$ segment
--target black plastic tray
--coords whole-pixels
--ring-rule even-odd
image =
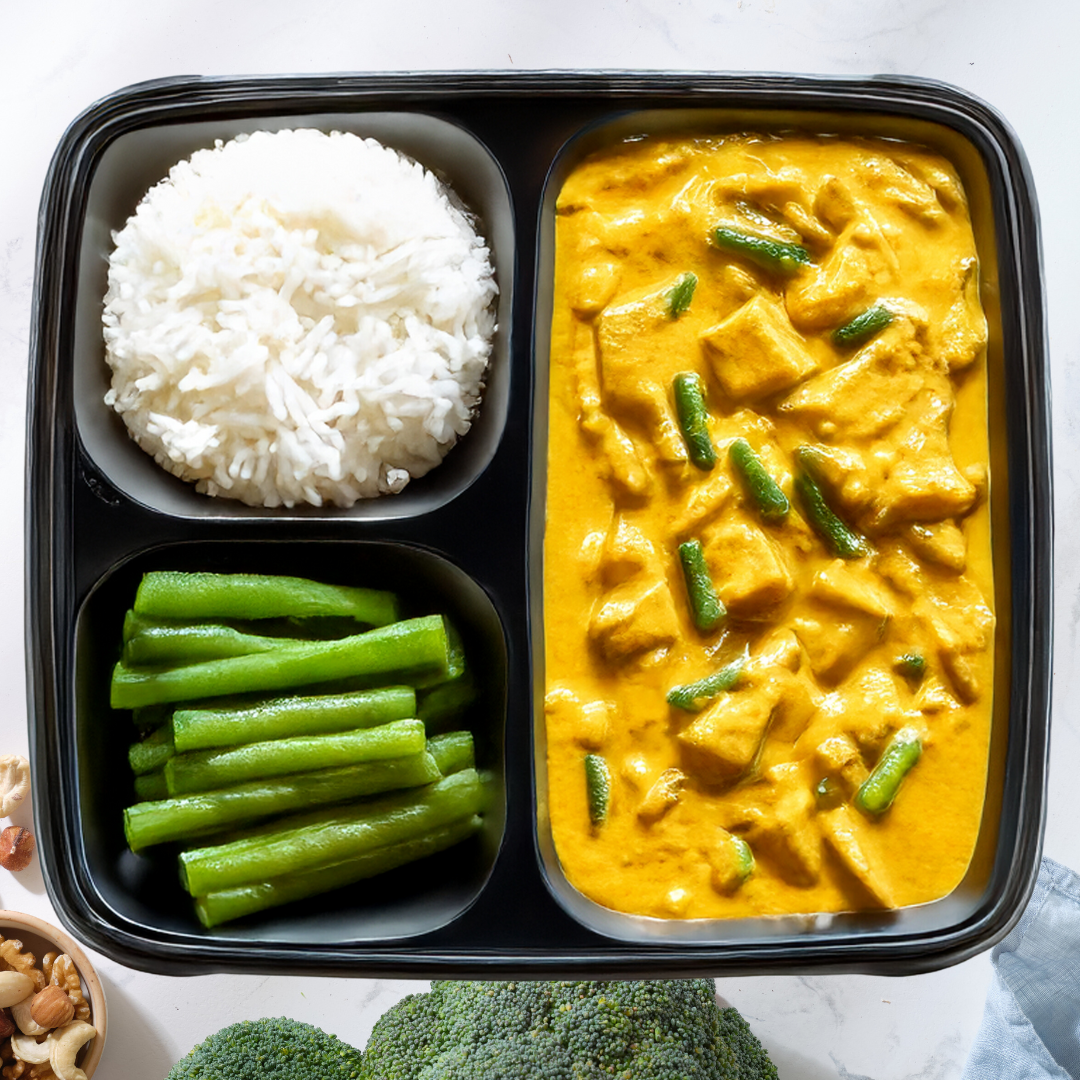
[[[40,846],[49,897],[66,927],[95,948],[130,966],[167,974],[297,971],[346,975],[556,977],[851,971],[907,975],[957,962],[1001,938],[1020,914],[1037,874],[1043,828],[1049,723],[1052,549],[1049,396],[1037,212],[1027,163],[1011,131],[993,110],[955,88],[918,80],[664,74],[490,73],[231,79],[177,78],[133,86],[89,108],[64,135],[47,178],[40,215],[31,350],[26,544],[30,734]],[[564,881],[548,833],[544,768],[541,575],[554,194],[567,169],[590,147],[626,132],[705,123],[723,130],[802,129],[907,138],[937,146],[955,162],[968,189],[982,262],[982,288],[990,326],[992,517],[999,630],[989,790],[975,858],[963,884],[945,900],[887,915],[672,922],[617,915],[587,901]],[[216,138],[258,128],[304,125],[371,133],[442,170],[482,217],[494,244],[500,288],[500,326],[487,398],[478,424],[442,467],[396,498],[335,510],[266,511],[205,499],[153,467],[98,401],[106,383],[98,327],[108,236],[173,161]],[[171,868],[126,856],[119,819],[127,784],[116,781],[126,737],[106,711],[110,645],[139,572],[148,567],[243,567],[292,572],[313,562],[340,579],[368,584],[393,567],[409,572],[418,606],[432,595],[462,623],[469,646],[491,673],[475,719],[480,763],[494,772],[497,796],[485,830],[468,849],[391,875],[381,887],[358,889],[204,932],[172,887]]]

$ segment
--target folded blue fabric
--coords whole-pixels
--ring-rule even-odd
[[[961,1080],[1080,1080],[1080,876],[1050,859],[1044,859],[1031,900],[1015,929],[991,952],[996,975],[989,993],[983,1018]]]

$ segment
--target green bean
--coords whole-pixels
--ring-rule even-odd
[[[284,646],[302,644],[302,640],[248,634],[227,626],[204,623],[196,624],[147,624],[127,641],[123,648],[122,661],[128,667],[164,665],[177,666],[210,660],[268,651]]]
[[[746,840],[720,829],[720,836],[717,841],[714,851],[709,854],[712,865],[712,879],[714,887],[720,891],[729,894],[734,892],[754,873],[755,863],[753,852]]]
[[[731,843],[735,853],[736,874],[741,881],[747,880],[752,874],[755,868],[755,859],[750,845],[740,837],[732,836]]]
[[[246,851],[278,842],[285,835],[299,837],[303,829],[340,821],[343,815],[351,820],[354,811],[380,803],[392,803],[400,796],[404,804],[413,805],[427,792],[447,778],[436,774],[435,780],[427,784],[406,789],[385,791],[376,798],[351,800],[335,805],[323,805],[298,811],[221,831],[210,837],[195,838],[181,846],[183,851],[220,851],[227,847],[231,851]],[[482,813],[488,798],[490,780],[473,771],[480,783],[483,796],[475,812]],[[461,795],[461,788],[451,788],[457,792],[457,798]],[[474,812],[462,810],[463,817]],[[263,881],[260,877],[251,882]]]
[[[684,372],[676,375],[673,382],[676,411],[681,431],[693,464],[703,471],[710,471],[716,464],[716,454],[708,428],[708,414],[704,399],[701,380],[696,373]]]
[[[419,719],[401,719],[371,728],[320,735],[306,735],[247,744],[234,747],[195,751],[174,756],[164,765],[169,796],[214,790],[246,782],[355,764],[407,757],[422,752],[426,745],[424,726]]]
[[[700,540],[683,542],[679,547],[679,555],[694,624],[701,631],[707,633],[716,629],[724,619],[726,611],[713,585]]]
[[[128,751],[128,760],[133,773],[137,776],[149,773],[161,769],[174,754],[174,743],[171,727],[167,724],[153,731],[142,740],[131,745]]]
[[[466,769],[475,768],[474,738],[471,732],[462,730],[437,735],[427,741],[427,748],[444,776]]]
[[[906,775],[919,760],[922,750],[920,733],[915,728],[905,727],[897,732],[882,754],[870,775],[859,788],[854,799],[855,806],[864,813],[873,816],[881,815],[891,806]]]
[[[416,715],[416,694],[411,687],[388,687],[380,689],[331,695],[278,698],[257,705],[176,710],[172,719],[174,744],[178,753],[307,735],[316,735],[371,727]]]
[[[907,653],[897,658],[894,666],[899,673],[914,683],[918,684],[924,676],[926,667],[926,659],[919,653]]]
[[[273,878],[265,882],[239,886],[210,893],[195,899],[196,912],[203,926],[209,928],[274,907],[319,895],[369,878],[429,856],[459,843],[478,832],[483,820],[474,814],[437,828],[420,837],[381,847],[352,859]]]
[[[672,319],[676,319],[690,307],[697,283],[697,277],[691,271],[680,277],[677,283],[667,294],[668,313]]]
[[[722,692],[734,689],[738,682],[748,657],[744,654],[713,674],[695,682],[674,687],[668,693],[666,699],[668,703],[683,710],[695,712],[701,711],[710,700]]]
[[[310,640],[347,636],[357,632],[356,620],[350,616],[274,617],[259,619],[183,619],[159,617],[140,614],[132,608],[125,613],[122,641],[125,645],[140,635],[153,631],[192,632],[204,626],[214,626],[257,637],[265,637],[277,641],[287,638]]]
[[[416,715],[424,721],[429,734],[438,732],[457,720],[477,700],[478,694],[474,679],[467,671],[462,677],[424,691],[418,697]]]
[[[160,843],[189,839],[274,815],[397,789],[420,786],[437,780],[441,775],[431,755],[424,753],[406,758],[380,762],[372,762],[269,780],[251,782],[215,791],[137,804],[124,811],[125,834],[130,848],[135,851]]]
[[[890,324],[894,317],[892,312],[883,305],[878,304],[863,312],[833,332],[832,339],[837,346],[849,348],[857,347],[869,340]]]
[[[441,616],[432,616],[400,622],[342,639],[290,645],[268,652],[205,662],[158,672],[137,672],[118,664],[114,670],[110,698],[113,708],[135,708],[143,705],[248,692],[268,692],[361,675],[401,673],[407,671],[445,670],[448,660],[447,637]]]
[[[788,515],[790,508],[788,499],[776,481],[769,475],[759,457],[745,439],[737,438],[729,445],[729,457],[749,496],[757,507],[760,517],[768,524],[781,524]]]
[[[412,677],[408,682],[418,690],[433,688],[464,678],[467,670],[464,644],[455,626],[447,617],[442,616],[447,636],[447,659],[445,665],[431,671]]]
[[[713,235],[714,241],[718,247],[727,252],[743,257],[765,271],[785,276],[791,276],[810,266],[811,260],[808,250],[797,244],[778,241],[728,227],[717,227]]]
[[[148,733],[159,728],[170,720],[172,713],[172,705],[153,705],[132,710],[132,720],[135,727],[140,730],[143,737]]]
[[[164,800],[168,797],[168,789],[163,768],[151,772],[136,776],[134,780],[136,799],[140,802]]]
[[[186,620],[205,619],[255,619],[279,617],[347,616],[376,627],[398,621],[397,597],[385,591],[324,584],[301,578],[272,575],[158,571],[145,574],[135,596],[134,611],[139,615]]]
[[[484,793],[475,770],[464,770],[415,791],[396,792],[375,800],[282,819],[248,837],[225,844],[184,851],[180,854],[181,875],[185,889],[194,897],[253,883],[262,882],[287,874],[314,872],[318,867],[359,857],[386,846],[419,837],[451,822],[474,815],[483,809]]]
[[[611,784],[610,770],[605,758],[601,754],[591,753],[584,757],[584,769],[588,810],[590,820],[594,826],[600,825],[606,820],[610,806]]]
[[[817,454],[809,447],[800,447],[796,452],[797,466],[795,478],[795,489],[800,498],[803,510],[810,524],[825,542],[835,556],[846,559],[861,558],[869,553],[869,546],[865,540],[838,517],[828,504],[816,478],[811,474],[816,467]]]
[[[825,810],[832,809],[840,805],[844,800],[843,790],[834,778],[826,776],[818,784],[815,789],[815,798],[818,809]]]

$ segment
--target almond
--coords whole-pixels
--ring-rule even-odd
[[[51,984],[35,995],[30,1010],[32,1019],[42,1027],[51,1029],[62,1026],[72,1020],[74,1013],[74,1004],[64,990],[57,986]]]

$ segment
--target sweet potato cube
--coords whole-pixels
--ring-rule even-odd
[[[875,502],[869,525],[876,529],[890,527],[899,522],[919,521],[930,522],[963,516],[972,507],[978,494],[977,489],[956,467],[949,444],[948,429],[953,400],[951,393],[944,394],[930,387],[912,402],[913,415],[898,427],[894,455],[882,459],[885,471],[875,486]]]
[[[787,314],[774,302],[759,294],[746,303],[725,320],[704,333],[702,339],[712,371],[726,394],[735,401],[753,401],[791,388],[817,370],[817,364],[791,325]]]
[[[604,582],[612,586],[620,584],[655,563],[655,551],[653,545],[643,533],[623,516],[619,516],[609,531],[602,550],[599,569]]]
[[[615,419],[643,432],[654,445],[660,460],[670,463],[685,462],[687,454],[670,399],[668,379],[661,375],[668,356],[692,349],[692,332],[686,323],[671,319],[667,312],[666,293],[674,282],[668,282],[658,291],[622,298],[617,306],[608,307],[598,319],[596,337],[598,352],[601,390],[606,408]]]
[[[890,672],[875,668],[865,670],[854,684],[849,686],[838,715],[838,727],[849,734],[860,747],[875,755],[879,753],[892,733],[904,726],[909,717],[901,705],[894,677]]]
[[[665,581],[646,578],[630,580],[607,593],[590,621],[589,636],[609,661],[618,662],[640,653],[671,644],[678,636],[679,628],[672,598]]]
[[[638,819],[647,824],[653,824],[666,814],[679,800],[686,778],[684,773],[676,768],[667,768],[651,786],[639,805],[637,811]]]
[[[874,578],[873,572],[864,567],[849,565],[845,560],[837,559],[818,572],[811,585],[810,595],[830,606],[857,610],[880,620],[888,618],[894,614],[892,599]]]
[[[884,908],[891,908],[897,906],[888,880],[885,861],[879,853],[871,830],[849,806],[844,805],[819,816],[825,838],[845,868],[863,887],[874,902]]]
[[[815,808],[814,797],[800,763],[789,762],[769,768],[762,776],[763,783],[750,790],[761,811],[748,836],[752,844],[768,856],[783,879],[800,887],[814,885],[820,876],[822,857],[820,836],[814,822]]]
[[[723,694],[687,728],[679,734],[678,739],[682,747],[688,770],[709,783],[723,783],[737,778],[749,770],[757,758],[761,744],[767,732],[776,700],[773,694],[758,689]]]
[[[879,640],[882,627],[882,621],[853,611],[850,617],[839,618],[835,615],[816,617],[810,614],[793,619],[793,628],[809,659],[811,668],[817,678],[834,684],[848,674]]]
[[[792,592],[793,582],[781,553],[761,528],[753,524],[736,521],[725,521],[705,533],[703,543],[707,561],[719,594],[726,607],[734,614],[741,617],[753,617],[782,603]]]

